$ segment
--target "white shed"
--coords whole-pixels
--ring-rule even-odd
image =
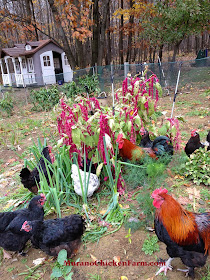
[[[2,48],[0,56],[0,64],[2,76],[3,84],[5,86],[12,86],[23,87],[31,85],[37,85],[54,84],[58,82],[68,82],[72,81],[73,77],[73,72],[70,66],[66,55],[62,48],[56,43],[52,40],[48,39],[49,40],[31,41],[27,42],[24,44],[15,44],[13,48]]]

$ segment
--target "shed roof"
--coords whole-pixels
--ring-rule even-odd
[[[56,42],[50,39],[46,39],[48,40],[32,41],[25,42],[27,43],[25,44],[15,44],[13,48],[2,48],[0,56],[1,58],[5,56],[16,57],[30,55],[32,55],[45,46],[50,43],[54,43],[55,44],[59,47],[61,48]],[[27,44],[29,45],[33,48],[30,50],[26,50],[25,47]]]

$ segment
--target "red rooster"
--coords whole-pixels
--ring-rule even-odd
[[[120,145],[118,146],[119,150],[119,154],[123,159],[127,159],[131,161],[137,161],[142,160],[145,156],[147,152],[149,156],[153,158],[156,158],[156,156],[154,152],[151,148],[142,148],[134,144],[130,141],[124,138],[123,139],[123,134],[120,133],[117,138],[116,142]]]
[[[199,214],[187,211],[173,198],[167,194],[168,190],[160,188],[153,191],[152,195],[154,208],[156,206],[155,219],[155,231],[158,239],[166,244],[167,248],[166,247],[167,252],[170,257],[166,263],[166,265],[160,268],[156,275],[163,271],[166,276],[167,269],[172,270],[171,262],[173,258],[180,257],[182,261],[188,268],[188,270],[182,270],[188,273],[186,274],[194,279],[194,267],[201,267],[205,265],[210,248],[210,212]]]

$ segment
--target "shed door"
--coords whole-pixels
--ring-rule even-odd
[[[73,77],[73,72],[70,66],[66,55],[65,56],[65,52],[64,51],[61,55],[63,69],[64,77],[64,82],[68,82],[72,81]]]
[[[53,57],[52,51],[46,51],[40,55],[40,58],[42,70],[43,79],[45,84],[52,84],[56,83],[55,74],[54,68]]]

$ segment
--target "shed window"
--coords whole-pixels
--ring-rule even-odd
[[[24,57],[22,60],[22,65],[23,69],[26,69],[27,68],[26,63],[26,59]]]
[[[34,70],[33,59],[31,58],[26,59],[28,60],[28,68],[29,72],[34,72]]]
[[[64,55],[64,63],[65,65],[69,65],[69,63],[66,55]]]
[[[16,71],[18,74],[20,71],[20,64],[18,60],[19,59],[15,59],[15,63]]]
[[[50,57],[48,56],[43,56],[43,62],[44,66],[47,66],[45,67],[50,66],[51,66],[50,61]]]

